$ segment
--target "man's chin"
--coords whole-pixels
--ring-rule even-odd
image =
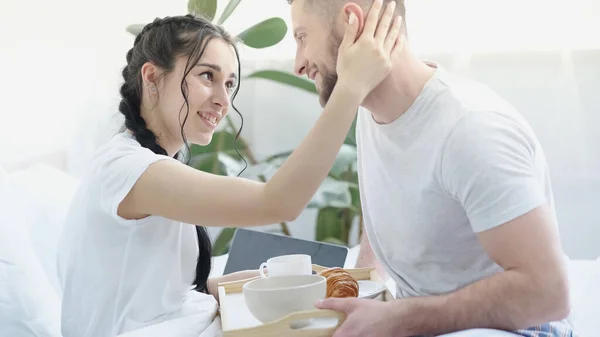
[[[324,108],[329,100],[332,93],[332,91],[330,91],[324,92],[322,91],[318,93],[319,101],[320,104],[322,108]]]
[[[321,107],[323,108],[325,107],[327,102],[325,98],[321,95],[319,95],[319,102]]]

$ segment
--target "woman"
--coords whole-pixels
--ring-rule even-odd
[[[233,39],[223,29],[208,22],[188,15],[154,20],[136,37],[133,48],[127,53],[127,65],[123,71],[122,100],[118,108],[125,118],[125,131],[117,135],[98,151],[75,196],[67,218],[59,255],[59,273],[64,291],[62,329],[65,337],[112,336],[172,320],[185,321],[199,334],[212,329],[218,306],[217,283],[256,276],[258,271],[244,271],[209,280],[211,253],[210,241],[203,226],[258,226],[294,219],[300,214],[329,171],[363,99],[389,72],[393,55],[401,48],[397,42],[398,26],[389,27],[392,11],[383,13],[389,17],[377,27],[378,8],[370,13],[372,26],[366,25],[360,38],[355,42],[358,29],[357,23],[349,24],[338,57],[337,69],[339,80],[323,113],[310,133],[268,183],[262,183],[239,178],[218,176],[196,170],[180,162],[181,150],[188,142],[203,145],[210,143],[215,128],[232,107],[232,101],[239,87],[239,59]]]

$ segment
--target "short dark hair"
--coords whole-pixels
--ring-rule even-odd
[[[339,10],[343,4],[350,2],[350,0],[304,0],[306,4],[315,5],[320,5],[324,9],[326,14],[329,14],[334,11]],[[404,0],[384,0],[384,5],[391,1],[396,1],[396,6],[395,10],[397,14],[401,16],[403,20],[402,24],[405,28],[405,17],[406,13],[405,2]],[[354,0],[352,1],[362,6],[364,10],[368,10],[372,4],[374,0]],[[288,4],[292,4],[294,0],[287,0]]]

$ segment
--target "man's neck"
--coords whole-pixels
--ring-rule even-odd
[[[412,105],[423,89],[426,83],[435,72],[434,68],[420,60],[414,55],[407,51],[397,61],[389,76],[380,83],[367,97],[363,102],[362,106],[371,112],[373,119],[380,124],[388,124],[394,121],[404,114]]]

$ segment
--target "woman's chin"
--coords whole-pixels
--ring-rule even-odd
[[[189,139],[190,142],[196,145],[203,146],[209,145],[212,140],[213,136],[213,132],[203,132],[196,135],[195,135],[193,139]]]

